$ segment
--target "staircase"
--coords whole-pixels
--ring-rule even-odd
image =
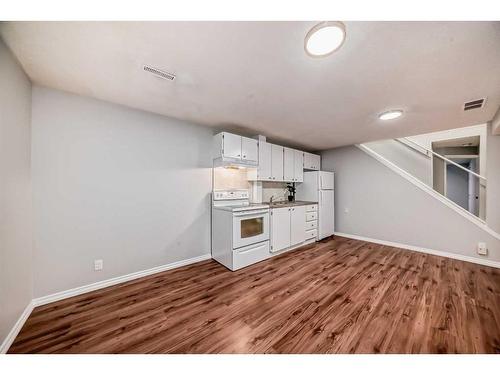
[[[486,177],[461,165],[443,155],[438,153],[423,145],[409,137],[402,138],[371,142],[357,145],[357,147],[383,164],[451,209],[455,211],[486,232],[500,241],[500,234],[487,226],[484,206],[475,214],[447,197],[446,192],[443,188],[439,186],[434,169],[437,162],[442,163],[446,166],[451,166],[464,174],[470,176],[470,181],[476,181],[483,206],[485,201],[486,193],[487,181]]]

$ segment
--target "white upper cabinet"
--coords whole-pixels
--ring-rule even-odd
[[[320,170],[320,156],[289,148],[226,132],[222,132],[214,136],[213,147],[213,152],[214,166],[238,164],[249,167],[258,167],[257,169],[248,171],[248,180],[266,181],[303,182],[303,170]]]
[[[222,156],[230,158],[241,159],[241,141],[242,137],[234,134],[228,133],[223,133],[222,140]]]
[[[241,136],[226,132],[222,132],[214,136],[213,157],[215,159],[223,159],[221,160],[249,165],[258,165],[258,141],[254,139]]]
[[[304,154],[303,152],[298,150],[294,150],[294,181],[297,182],[303,182],[303,170],[304,158]]]
[[[284,163],[283,156],[284,152],[282,146],[272,144],[271,165],[271,176],[273,181],[283,181],[284,171]]]
[[[292,182],[295,181],[295,176],[294,178],[295,173],[294,152],[295,150],[285,147],[284,148],[283,158],[284,160],[283,177],[284,181],[288,182]]]
[[[259,166],[257,170],[257,180],[272,181],[272,171],[271,167],[272,163],[272,144],[265,142],[259,142]]]
[[[320,155],[304,152],[304,161],[303,168],[309,170],[320,170],[320,162],[321,158]]]
[[[284,147],[284,180],[287,182],[303,182],[303,152]]]
[[[241,156],[244,162],[245,161],[258,163],[259,158],[258,157],[258,141],[254,139],[245,137],[241,137]]]

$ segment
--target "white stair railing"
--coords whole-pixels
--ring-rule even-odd
[[[397,141],[419,152],[424,154],[430,158],[432,154],[433,155],[443,160],[447,163],[451,164],[460,169],[465,171],[470,174],[486,182],[486,177],[476,173],[449,159],[444,156],[429,149],[408,138],[398,138]]]

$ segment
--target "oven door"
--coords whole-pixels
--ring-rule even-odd
[[[264,210],[246,211],[237,212],[233,213],[233,248],[236,249],[245,246],[268,240],[269,238],[269,209]]]

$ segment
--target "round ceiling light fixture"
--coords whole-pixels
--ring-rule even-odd
[[[314,57],[324,57],[330,55],[341,47],[345,40],[346,34],[345,26],[342,22],[334,21],[325,21],[314,26],[307,34],[305,38],[304,47],[305,50],[308,55]]]
[[[379,119],[382,120],[386,121],[387,120],[392,120],[401,117],[403,113],[403,110],[398,109],[396,110],[392,110],[384,112],[378,115]]]

